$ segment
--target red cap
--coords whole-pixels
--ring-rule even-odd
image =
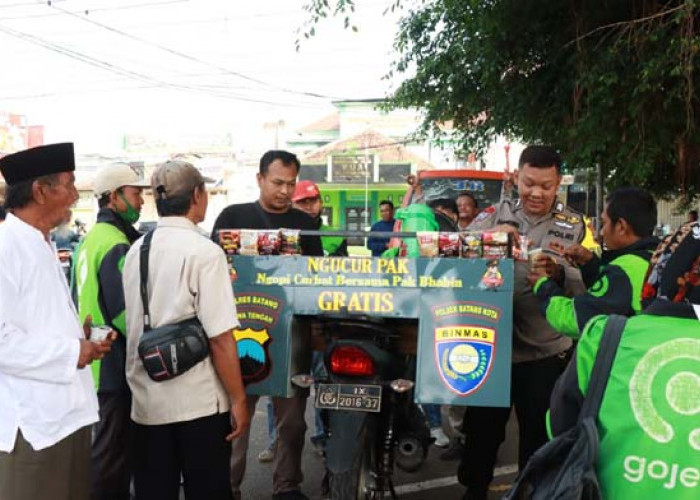
[[[307,180],[302,180],[297,183],[293,194],[291,198],[293,202],[297,202],[304,199],[315,198],[320,197],[320,192],[317,186],[313,181]]]

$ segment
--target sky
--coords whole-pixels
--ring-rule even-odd
[[[262,124],[283,121],[288,132],[333,112],[332,100],[382,98],[397,84],[383,79],[390,68],[398,15],[385,12],[391,0],[358,0],[353,21],[359,31],[344,30],[342,17],[323,20],[312,39],[302,40],[299,52],[294,45],[309,14],[303,11],[304,0],[71,0],[0,0],[0,111],[26,115],[30,124],[45,125],[45,142],[74,141],[79,153],[118,151],[125,133],[164,138],[222,136],[230,133],[238,149],[271,139],[270,127],[265,132]]]

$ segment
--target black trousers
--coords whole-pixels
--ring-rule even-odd
[[[511,377],[511,408],[483,407],[468,407],[465,412],[463,423],[463,431],[466,437],[463,455],[458,468],[458,480],[468,488],[470,498],[486,498],[488,487],[493,478],[493,470],[496,462],[498,450],[505,437],[505,430],[512,406],[515,407],[519,428],[519,445],[518,464],[521,471],[532,454],[547,441],[545,418],[550,402],[550,396],[556,381],[566,366],[567,358],[562,354],[529,362],[513,364]]]
[[[130,418],[131,406],[131,393],[102,393],[98,395],[100,421],[93,426],[91,458],[92,464],[92,487],[91,500],[126,500],[130,498],[129,491],[133,468],[133,423]]]
[[[152,426],[135,424],[135,491],[137,500],[178,500],[181,473],[184,478],[184,491],[187,500],[232,500],[229,463],[231,455],[231,444],[225,441],[225,436],[231,432],[230,413],[222,413],[185,422]]]

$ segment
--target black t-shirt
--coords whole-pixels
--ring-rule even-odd
[[[318,222],[302,211],[292,208],[286,213],[273,213],[267,212],[256,202],[251,203],[236,204],[226,207],[217,218],[213,230],[214,237],[219,229],[277,229],[282,228],[306,230],[319,230]],[[301,236],[300,243],[303,255],[318,256],[324,255],[320,237],[316,236]]]

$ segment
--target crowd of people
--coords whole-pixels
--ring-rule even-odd
[[[208,211],[207,179],[190,163],[172,160],[158,165],[147,183],[123,163],[100,169],[93,185],[99,208],[96,223],[75,247],[73,280],[69,289],[51,241],[53,230],[70,219],[70,209],[77,199],[73,145],[66,143],[33,148],[0,158],[0,170],[7,184],[4,223],[0,225],[0,500],[23,500],[152,499],[177,499],[183,486],[186,499],[240,499],[250,435],[250,418],[260,397],[245,394],[233,331],[239,326],[226,256],[198,226]],[[477,199],[471,194],[429,202],[442,228],[510,232],[516,244],[543,250],[528,260],[515,261],[511,395],[519,426],[519,469],[549,438],[575,426],[609,314],[628,316],[597,424],[601,435],[597,472],[605,498],[695,498],[700,476],[696,458],[700,443],[695,417],[700,411],[700,223],[691,220],[660,242],[654,235],[657,217],[655,200],[641,188],[618,187],[607,196],[600,234],[603,251],[599,253],[583,216],[557,200],[562,160],[553,147],[529,146],[521,154],[516,182],[519,196],[479,210]],[[258,171],[259,200],[226,207],[217,218],[213,229],[270,229],[331,230],[322,221],[323,202],[319,188],[310,181],[297,181],[301,165],[293,153],[276,150],[263,154]],[[291,398],[271,397],[268,412],[271,446],[264,458],[273,462],[273,499],[303,499],[301,461],[307,426],[304,416],[309,390],[300,390]],[[462,422],[465,437],[457,473],[467,499],[486,499],[511,408],[467,407]],[[144,331],[178,325],[195,318],[208,353],[178,377],[159,381],[142,349]],[[343,237],[302,235],[299,242],[303,256],[347,256],[347,242]],[[146,187],[152,189],[159,218],[156,228],[143,238],[136,229]],[[394,227],[394,204],[383,200],[374,231],[391,232]],[[392,244],[388,238],[371,237],[367,244],[373,255],[381,255]],[[440,429],[439,407],[424,407],[433,429]],[[325,430],[317,417],[313,442],[323,451]],[[447,444],[437,432],[432,432],[439,445]],[[318,358],[312,369],[323,369]]]

